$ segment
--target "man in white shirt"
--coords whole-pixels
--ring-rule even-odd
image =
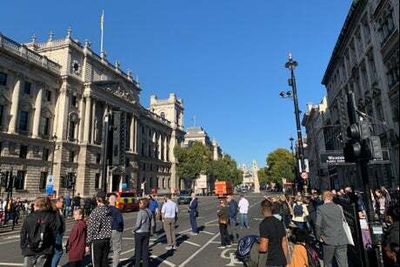
[[[239,209],[240,227],[241,228],[245,227],[248,228],[249,228],[248,219],[248,215],[247,217],[249,207],[249,203],[247,199],[242,195],[240,195],[240,199],[238,205]]]
[[[176,215],[178,214],[178,207],[175,202],[173,202],[170,198],[170,196],[165,196],[164,199],[164,203],[161,210],[162,218],[165,232],[167,240],[167,245],[166,250],[176,249],[176,245],[175,228]]]

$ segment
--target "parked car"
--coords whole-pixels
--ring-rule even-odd
[[[191,200],[191,195],[192,191],[190,190],[181,190],[179,194],[179,196],[177,200],[177,201],[179,205],[182,204],[189,204]]]

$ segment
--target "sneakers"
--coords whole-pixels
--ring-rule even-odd
[[[225,246],[218,246],[219,249],[225,249],[227,247]]]
[[[171,247],[173,248],[171,249],[176,250],[177,248],[177,246],[175,245]]]
[[[173,248],[173,246],[166,246],[165,249],[168,250],[172,250]]]
[[[190,232],[190,235],[195,236],[197,236],[199,234],[195,232]]]

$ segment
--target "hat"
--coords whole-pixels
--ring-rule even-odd
[[[106,193],[103,191],[99,191],[96,196],[98,198],[105,199],[106,197]]]

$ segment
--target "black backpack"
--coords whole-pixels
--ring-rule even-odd
[[[296,203],[294,206],[293,210],[295,217],[299,217],[303,215],[303,205],[301,204]]]
[[[243,237],[238,241],[236,253],[236,258],[240,261],[244,262],[245,263],[249,261],[250,259],[251,254],[251,250],[253,246],[259,239],[259,237],[255,235],[248,235]]]
[[[38,252],[42,251],[46,243],[49,239],[50,230],[49,227],[49,223],[48,219],[42,217],[38,217],[36,221],[34,227],[28,232],[27,237],[27,246],[30,250],[34,252]]]

